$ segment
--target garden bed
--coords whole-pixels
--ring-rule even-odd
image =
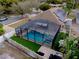
[[[16,36],[12,36],[14,37],[11,37],[11,39],[24,46],[25,47],[29,48],[30,49],[35,52],[39,51],[37,50],[42,46],[40,45],[35,43],[24,39]]]

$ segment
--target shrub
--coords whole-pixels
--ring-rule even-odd
[[[2,29],[0,29],[0,35],[4,34],[4,30]]]
[[[59,41],[65,39],[67,35],[67,33],[60,32],[57,36],[54,43],[54,49],[59,50],[60,46],[59,48]]]
[[[79,3],[76,3],[74,7],[74,8],[78,8],[79,10]]]
[[[42,4],[41,4],[39,8],[44,11],[50,9],[51,7],[48,3],[44,3]]]
[[[0,24],[0,35],[4,34],[4,31],[3,26],[4,25]]]
[[[67,3],[67,7],[68,9],[72,9],[73,8],[73,4],[71,3]]]
[[[52,0],[47,0],[47,3],[52,3]]]
[[[59,4],[60,4],[64,1],[62,0],[47,0],[47,3]]]
[[[0,28],[4,27],[2,26],[4,25],[0,24]]]

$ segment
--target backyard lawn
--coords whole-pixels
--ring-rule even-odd
[[[35,43],[24,39],[16,36],[12,36],[14,37],[11,37],[11,39],[24,46],[30,49],[35,52],[39,51],[37,50],[42,46],[40,45]]]

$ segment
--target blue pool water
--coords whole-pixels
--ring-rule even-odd
[[[29,35],[25,34],[24,37],[25,38],[29,38],[29,40],[33,40],[34,41],[35,39],[36,42],[43,43],[43,42],[47,44],[49,44],[51,42],[49,38],[49,40],[50,41],[46,41],[47,37],[48,38],[50,37],[48,35],[42,34],[38,32],[34,31],[31,31],[27,34]],[[34,33],[35,32],[35,36],[34,38]],[[43,37],[44,35],[44,39]]]

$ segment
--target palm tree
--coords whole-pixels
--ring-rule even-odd
[[[66,13],[66,17],[68,17],[72,10],[73,8],[74,10],[75,4],[75,0],[66,0],[66,4],[63,6],[63,10],[64,9]]]
[[[73,51],[76,51],[74,50],[77,43],[78,43],[77,39],[76,41],[74,37],[67,37],[65,40],[65,45],[64,45],[66,49],[66,51],[65,58],[63,59],[69,59],[69,58]]]

